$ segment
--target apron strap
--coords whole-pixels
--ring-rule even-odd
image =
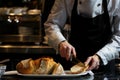
[[[110,19],[107,7],[107,0],[103,0],[103,3],[104,11],[106,15],[105,17],[106,17],[108,24],[108,25],[110,28],[111,30]]]
[[[74,3],[72,11],[73,14],[77,14],[77,8],[76,10],[77,6],[78,0],[75,0]]]

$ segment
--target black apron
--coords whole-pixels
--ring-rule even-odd
[[[69,41],[75,48],[77,53],[77,57],[82,61],[84,62],[88,56],[90,56],[94,54],[104,46],[107,44],[110,39],[112,34],[111,29],[109,18],[109,15],[107,9],[107,1],[105,0],[103,0],[104,13],[95,17],[96,18],[90,18],[84,17],[80,15],[77,14],[77,0],[75,0],[75,3],[72,11],[71,22],[71,31]]]

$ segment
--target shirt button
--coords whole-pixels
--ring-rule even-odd
[[[96,6],[99,7],[101,4],[100,3]]]
[[[81,0],[79,3],[80,4],[82,4]]]

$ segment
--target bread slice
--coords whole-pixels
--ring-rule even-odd
[[[57,63],[56,65],[55,63],[54,69],[52,73],[54,75],[58,74],[57,75],[65,74],[63,66],[59,63]]]
[[[41,63],[41,58],[37,58],[39,59],[35,59],[34,61],[36,68],[37,69],[38,69]]]
[[[41,58],[41,61],[39,67],[36,71],[35,73],[40,74],[51,74],[54,68],[54,65],[57,63],[51,58]]]
[[[76,74],[84,72],[88,69],[89,66],[85,66],[82,62],[80,62],[70,68],[71,73]]]

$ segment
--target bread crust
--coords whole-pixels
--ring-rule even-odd
[[[65,74],[63,66],[59,63],[56,63],[54,67],[54,69],[52,73],[54,75],[59,74],[57,75]]]
[[[35,68],[36,68],[33,60],[31,59],[26,59],[28,60],[24,63],[22,63],[26,60],[24,60],[20,62],[16,65],[16,68],[19,73],[26,74],[33,74],[35,70]]]

